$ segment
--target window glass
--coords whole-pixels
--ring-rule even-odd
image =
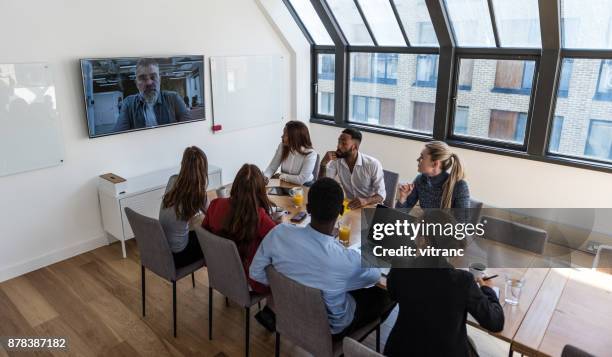
[[[359,3],[377,42],[381,46],[406,46],[406,44],[390,4],[389,0],[359,0]]]
[[[444,0],[449,16],[455,39],[458,45],[462,47],[495,47],[495,42],[487,0]]]
[[[439,46],[426,4],[424,0],[394,0],[394,3],[411,46],[432,46],[437,47]]]
[[[316,107],[318,115],[330,116],[334,116],[334,95],[335,87],[334,89],[335,77],[335,55],[327,53],[319,53],[317,56],[317,84],[316,88],[317,92],[317,103]]]
[[[452,134],[519,145],[523,145],[526,137],[527,121],[531,97],[531,81],[533,77],[533,66],[525,63],[534,61],[460,58],[458,80],[458,87],[454,111],[455,124]],[[467,78],[475,77],[469,82],[470,90],[461,90],[461,86],[469,85]],[[465,111],[464,107],[469,107],[469,111]],[[466,70],[468,74],[460,73]]]
[[[374,44],[362,18],[353,0],[326,0],[343,33],[347,40],[351,45],[372,45]]]
[[[514,47],[541,48],[539,13],[538,4],[537,0],[494,0],[493,5],[496,24],[501,47]]]
[[[588,1],[580,0],[561,0],[561,8],[562,46],[568,48],[599,49],[612,49],[612,1],[608,0],[592,0]]]
[[[571,66],[572,73],[577,75],[567,76],[569,92],[563,95],[561,83],[560,82],[555,109],[555,119],[551,128],[548,151],[557,154],[584,159],[590,159],[611,163],[610,150],[612,139],[612,100],[607,82],[610,78],[609,71],[610,61],[599,59],[573,58],[564,58],[562,64],[561,71]]]
[[[333,45],[333,42],[320,19],[309,0],[290,0],[291,5],[295,10],[298,16],[306,28],[316,45]]]
[[[433,131],[433,119],[435,111],[435,105],[437,78],[438,54],[418,54],[375,53],[351,52],[349,59],[350,64],[349,83],[349,121],[394,128],[402,130],[430,133]],[[418,86],[419,82],[426,82],[432,84],[427,86]]]

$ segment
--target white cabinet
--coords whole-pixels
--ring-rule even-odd
[[[104,230],[109,236],[121,241],[123,257],[126,258],[125,240],[135,237],[125,215],[125,208],[128,207],[139,213],[152,218],[158,218],[162,198],[165,192],[167,182],[172,175],[178,174],[179,167],[149,173],[144,175],[128,178],[123,183],[113,184],[100,177],[98,189]],[[209,164],[208,171],[208,190],[214,190],[222,185],[221,168]]]

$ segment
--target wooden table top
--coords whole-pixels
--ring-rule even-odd
[[[552,268],[548,274],[544,282],[518,331],[512,344],[514,350],[522,353],[535,354],[547,356],[560,356],[563,348],[568,343],[597,356],[612,356],[612,284],[612,275],[585,269]]]
[[[483,261],[488,257],[496,256],[499,266],[508,266],[514,268],[499,268],[491,267],[486,270],[488,275],[499,274],[493,281],[500,292],[500,303],[503,307],[505,316],[504,330],[491,334],[511,343],[516,351],[534,355],[541,354],[557,357],[567,342],[598,356],[612,355],[612,276],[604,273],[566,268],[546,268],[541,266],[538,255],[494,241],[478,239],[469,239],[465,256],[452,261],[457,266],[467,266],[470,262]],[[511,305],[505,302],[505,278],[506,274],[526,278],[518,305]],[[304,186],[304,204],[300,207],[295,207],[291,197],[269,195],[271,201],[289,212],[283,218],[283,222],[290,223],[290,218],[299,212],[306,210],[308,188]],[[351,225],[350,246],[361,242],[361,209],[347,211],[342,218]],[[582,252],[571,251],[572,261],[584,266],[590,264],[592,257]],[[272,178],[267,186],[295,187],[296,185]],[[481,328],[470,315],[467,322],[476,327]],[[382,278],[378,285],[386,289],[386,279]],[[215,192],[210,192],[209,199],[216,198]],[[299,225],[308,224],[309,217]],[[546,249],[556,249],[554,244]]]

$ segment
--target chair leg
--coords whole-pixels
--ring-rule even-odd
[[[280,357],[280,343],[281,345],[280,335],[277,331],[275,334],[276,338],[275,339],[275,357]]]
[[[144,318],[146,313],[145,308],[145,303],[146,291],[145,286],[146,288],[145,277],[145,269],[144,265],[141,265],[141,284],[142,304],[142,315]]]
[[[245,310],[245,356],[248,357],[249,355],[249,346],[250,326],[250,307],[246,307]]]
[[[258,302],[258,308],[260,312],[261,310],[261,301]]]
[[[195,287],[195,278],[194,273],[193,271],[191,275],[192,279],[192,285],[194,289]]]
[[[209,288],[209,307],[208,311],[209,319],[209,340],[212,340],[212,329],[213,309],[213,290],[210,286]]]
[[[172,281],[173,299],[173,334],[176,339],[177,336],[177,315],[176,296],[176,281]]]
[[[229,306],[229,300],[226,296],[225,299],[226,306],[230,307]]]
[[[376,352],[380,353],[380,338],[381,340],[380,331],[380,325],[378,325],[376,329]]]

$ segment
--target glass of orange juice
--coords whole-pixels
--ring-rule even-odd
[[[351,230],[350,223],[344,221],[340,221],[339,223],[338,230],[339,235],[338,235],[340,243],[344,245],[346,247],[348,247],[350,243]]]
[[[294,205],[298,208],[302,206],[304,201],[304,197],[303,188],[301,187],[296,187],[292,189],[291,188],[290,192]]]

